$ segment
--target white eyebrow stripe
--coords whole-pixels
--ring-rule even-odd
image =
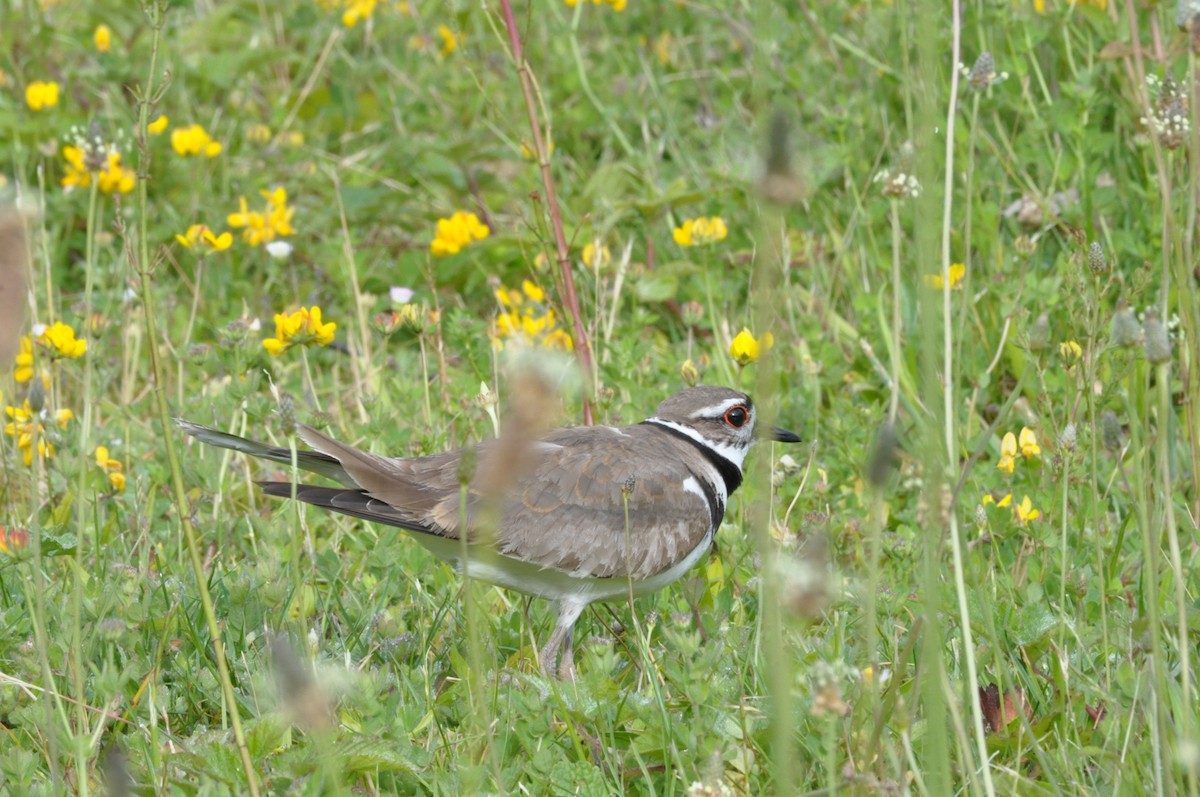
[[[693,413],[690,417],[694,419],[721,417],[730,409],[737,406],[746,406],[746,398],[735,397],[727,400],[718,405],[706,407]]]

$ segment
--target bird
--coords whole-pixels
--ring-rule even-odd
[[[334,486],[284,481],[257,481],[267,495],[289,497],[346,515],[403,529],[434,555],[470,577],[557,603],[556,624],[537,660],[543,672],[569,681],[575,678],[573,631],[587,605],[654,593],[685,575],[709,549],[725,513],[729,498],[743,481],[743,463],[750,448],[762,438],[792,444],[802,438],[780,427],[760,428],[756,406],[748,394],[723,386],[694,386],[668,396],[646,420],[627,426],[583,426],[513,434],[438,454],[409,458],[379,456],[338,441],[309,426],[297,425],[298,436],[313,450],[295,450],[296,467],[338,483]],[[176,423],[196,441],[291,466],[294,449],[271,446],[180,419]]]

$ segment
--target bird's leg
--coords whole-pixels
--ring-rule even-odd
[[[553,674],[558,656],[558,652],[565,636],[565,628],[556,625],[555,629],[551,635],[547,644],[543,647],[539,653],[539,666],[543,674],[548,677]]]
[[[576,673],[574,664],[573,631],[573,624],[568,630],[562,644],[561,656],[558,669],[558,676],[559,680],[572,682],[576,679]]]
[[[539,654],[539,664],[544,674],[549,675],[555,672],[555,665],[561,648],[562,652],[561,663],[558,668],[558,678],[565,680],[574,680],[573,649],[573,630],[575,623],[588,602],[577,597],[564,597],[559,602],[555,628],[549,640]]]

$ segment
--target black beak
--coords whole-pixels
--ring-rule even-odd
[[[769,435],[770,439],[780,442],[793,443],[802,442],[801,437],[791,431],[778,427],[772,427]]]

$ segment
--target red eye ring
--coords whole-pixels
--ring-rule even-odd
[[[743,405],[737,405],[727,410],[723,417],[725,422],[732,427],[736,428],[740,428],[745,425],[749,417],[748,409]]]

